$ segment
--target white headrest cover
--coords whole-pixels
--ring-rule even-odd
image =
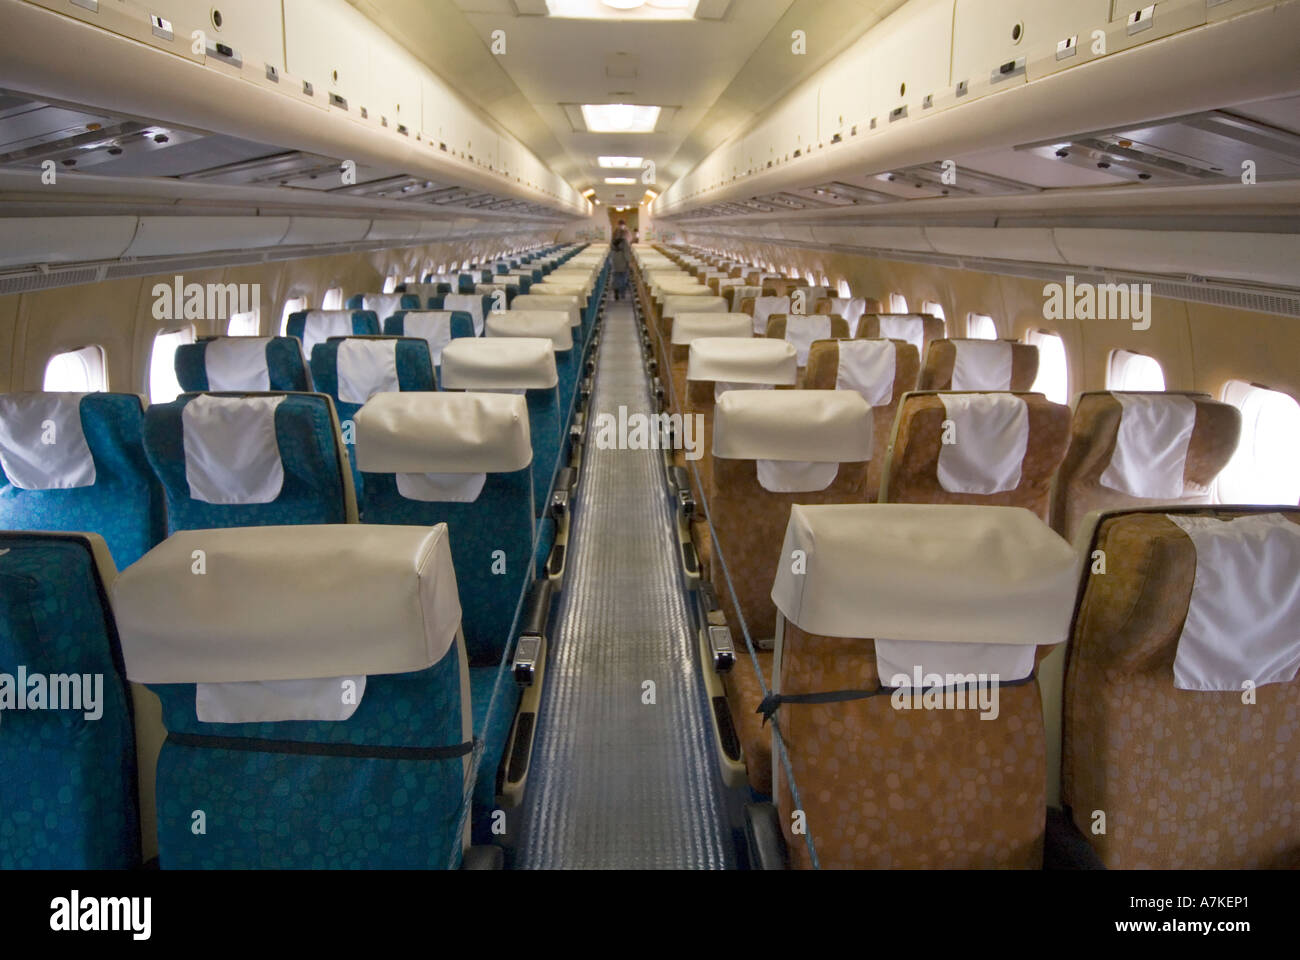
[[[546,389],[556,387],[558,380],[553,343],[549,339],[538,337],[490,337],[484,338],[458,338],[443,350],[442,385],[445,390]]]
[[[375,312],[381,321],[401,310],[402,294],[369,293],[362,296],[362,309]]]
[[[750,317],[743,313],[706,312],[702,313],[682,312],[675,316],[672,333],[672,345],[688,345],[697,339],[706,337],[721,338],[752,338],[752,325]]]
[[[662,313],[663,317],[674,317],[680,312],[704,313],[709,312],[723,313],[727,311],[728,307],[725,299],[719,296],[705,295],[670,295],[665,298]]]
[[[364,406],[355,419],[357,464],[363,472],[446,474],[517,472],[532,462],[527,401],[523,395],[487,393],[411,392],[379,394]],[[544,354],[554,358],[548,343]],[[497,341],[514,346],[520,341]],[[445,375],[448,359],[445,352],[443,369]]]
[[[841,315],[849,325],[851,335],[855,335],[858,323],[866,308],[865,298],[844,298],[837,297],[831,298],[832,312]]]
[[[452,340],[451,329],[452,311],[412,311],[404,314],[402,319],[404,336],[423,338],[428,345],[432,363],[436,366],[440,365],[442,352],[446,345]]]
[[[1098,480],[1101,485],[1136,497],[1156,499],[1180,499],[1184,493],[1184,476],[1187,454],[1196,419],[1196,403],[1191,397],[1168,394],[1136,394],[1115,392],[1113,396],[1122,405],[1115,445],[1108,466]]]
[[[867,461],[872,455],[873,425],[869,404],[856,392],[832,390],[764,391],[760,390],[729,391],[716,401],[712,453],[718,458],[834,463]]]
[[[353,310],[313,310],[306,313],[302,343],[305,357],[310,360],[314,346],[336,336],[351,336],[353,332]]]
[[[754,332],[761,336],[766,334],[767,322],[770,316],[775,313],[789,313],[790,307],[790,297],[758,296],[755,301],[754,314]]]
[[[886,406],[892,401],[896,370],[897,349],[893,341],[882,339],[839,341],[836,388],[857,391],[871,406]]]
[[[430,527],[339,524],[209,529],[175,533],[118,576],[111,593],[128,679],[143,683],[219,683],[405,673],[425,669],[440,661],[454,641],[461,614],[445,523]],[[192,573],[194,550],[203,550],[207,570],[201,577]]]
[[[13,487],[29,490],[69,489],[90,486],[96,482],[96,468],[84,434],[80,412],[82,393],[35,393],[0,394],[0,464]]]
[[[286,397],[219,397],[202,394],[187,402],[182,411],[183,448],[190,498],[207,503],[223,505],[271,503],[278,498],[283,484],[284,474],[275,422],[276,410]]]
[[[339,343],[336,358],[339,401],[345,403],[364,404],[376,393],[400,390],[396,361],[397,339],[370,339],[350,338]]]
[[[861,505],[793,506],[771,597],[788,621],[813,634],[851,638],[888,638],[896,641],[1005,644],[1053,644],[1066,640],[1077,583],[1077,559],[1072,547],[1031,512],[1023,508],[957,505],[869,504]],[[797,574],[788,558],[802,550],[806,563]]]
[[[270,338],[232,337],[223,337],[208,342],[204,349],[204,365],[209,389],[213,391],[266,391],[270,389],[270,380],[266,352]]]
[[[479,294],[449,294],[444,297],[442,309],[450,311],[467,312],[472,316],[476,336],[481,336],[484,323],[484,318],[482,298]]]
[[[924,353],[924,319],[919,315],[879,315],[878,320],[880,337],[884,338],[905,340],[915,346],[919,353]]]
[[[807,365],[810,346],[814,340],[830,339],[831,333],[831,317],[819,314],[806,315],[788,314],[786,318],[785,339],[795,346],[798,366],[803,367]]]
[[[1007,341],[959,339],[954,341],[955,355],[951,386],[952,390],[985,390],[1002,391],[1009,390],[1011,385],[1013,356],[1012,344]]]
[[[512,337],[543,338],[551,340],[555,351],[566,351],[573,348],[572,328],[567,312],[560,310],[511,310],[491,312],[488,316],[485,329],[487,337]]]
[[[511,305],[511,310],[543,310],[547,311],[564,310],[568,313],[570,326],[581,326],[580,302],[578,297],[570,295],[538,294],[529,293],[517,296]]]
[[[530,287],[530,295],[539,295],[562,296],[574,296],[582,303],[586,303],[587,291],[584,286],[577,284],[551,281],[549,277],[539,284],[535,284]]]
[[[1028,408],[1023,398],[1007,393],[975,394],[946,394],[940,394],[946,417],[952,424],[952,431],[944,431],[954,442],[941,443],[937,466],[938,479],[944,490],[956,493],[986,495],[1014,490],[1021,482],[1021,468],[1028,445]]]
[[[687,376],[688,380],[748,384],[794,385],[797,378],[797,360],[794,347],[786,341],[763,338],[698,338],[690,344]]]
[[[1294,680],[1300,663],[1300,526],[1278,513],[1238,517],[1227,521],[1205,516],[1168,515],[1188,536],[1196,550],[1196,570],[1187,614],[1178,642],[1173,669],[1176,689],[1242,692],[1244,680],[1260,685]]]

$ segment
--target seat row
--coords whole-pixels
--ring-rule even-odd
[[[137,764],[129,682],[150,685],[161,701],[168,738],[157,758],[157,841],[162,866],[443,866],[443,847],[458,859],[463,743],[472,742],[479,762],[471,812],[463,820],[480,840],[491,836],[490,811],[523,795],[545,661],[545,627],[564,576],[564,549],[580,444],[568,450],[569,410],[560,403],[557,358],[580,348],[560,341],[581,329],[565,311],[489,313],[486,338],[450,337],[442,349],[437,390],[425,339],[342,336],[313,345],[314,393],[273,390],[281,375],[307,377],[295,339],[202,342],[177,361],[178,373],[204,377],[204,390],[144,410],[135,396],[38,394],[0,396],[0,525],[21,530],[93,531],[59,534],[4,533],[0,554],[28,588],[2,611],[6,624],[44,620],[40,629],[5,631],[4,660],[63,674],[69,662],[91,664],[120,694],[112,724],[95,724],[92,738],[65,714],[39,716],[3,742],[21,753],[46,750],[79,786],[70,794],[44,765],[0,779],[0,863],[18,866],[124,866],[139,861],[138,824],[153,817],[154,778],[143,777],[139,802],[117,790]],[[114,790],[118,820],[84,816],[87,791]],[[100,627],[79,640],[58,633],[61,604]],[[604,250],[569,258],[592,276],[593,297],[604,286]],[[158,733],[139,719],[141,770],[151,766]],[[64,838],[31,830],[31,800]],[[108,764],[118,779],[86,788],[86,771]],[[202,801],[221,838],[191,829]],[[117,566],[136,590],[123,602],[113,584]],[[293,793],[293,814],[277,808],[276,785]],[[226,641],[250,655],[210,658]],[[546,337],[530,336],[540,315],[555,327]],[[228,376],[244,378],[236,390],[212,392]],[[394,789],[409,806],[388,817]],[[250,801],[240,784],[267,783]],[[473,738],[459,733],[462,710]]]
[[[693,549],[684,554],[683,573],[697,584],[702,653],[711,694],[725,697],[716,731],[725,774],[733,784],[746,781],[757,795],[771,794],[782,773],[773,762],[771,734],[758,710],[766,693],[784,684],[778,649],[790,628],[771,577],[792,563],[789,540],[796,512],[818,505],[920,504],[975,508],[974,519],[1016,509],[1032,518],[1015,520],[1059,555],[1067,534],[1085,536],[1094,529],[1086,515],[1099,510],[1185,509],[1208,502],[1211,484],[1234,450],[1240,425],[1237,409],[1199,394],[1084,394],[1076,412],[1025,391],[916,391],[920,354],[915,344],[899,339],[816,340],[810,343],[803,389],[798,389],[797,347],[783,339],[754,338],[750,316],[681,310],[672,325],[669,381],[681,414],[699,418],[693,464],[679,451],[669,474],[669,488],[682,505],[680,520],[695,517]],[[989,589],[951,622],[972,622],[1016,598]],[[889,517],[928,516],[894,510],[865,512],[855,538],[869,542]],[[936,372],[946,363],[949,378],[965,342],[936,341],[930,351]],[[919,565],[907,566],[918,583],[932,584],[934,556],[921,551]],[[738,652],[727,627],[743,629],[756,648],[753,670],[743,647]],[[935,514],[921,524],[957,524],[965,515],[957,508]],[[821,593],[827,603],[850,603],[855,588],[843,583],[843,594]],[[1073,610],[1072,590],[1056,594],[1053,610]],[[845,570],[871,572],[865,560],[845,559]],[[873,687],[872,676],[860,672],[850,687]],[[818,708],[826,723],[840,723],[833,707]],[[998,359],[1004,371],[1014,367],[1014,357]],[[828,659],[804,665],[829,671]],[[653,298],[641,275],[643,303]],[[971,556],[972,578],[983,561]],[[891,554],[888,564],[912,563]],[[965,365],[978,375],[980,362]]]

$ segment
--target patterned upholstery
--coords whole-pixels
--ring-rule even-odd
[[[947,412],[940,394],[916,392],[902,398],[894,425],[889,454],[883,469],[879,498],[880,502],[921,503],[957,503],[1026,507],[1046,521],[1048,517],[1050,485],[1065,455],[1071,414],[1069,407],[1048,401],[1040,394],[1018,394],[1028,406],[1028,444],[1021,466],[1021,479],[1017,488],[1000,493],[978,494],[950,492],[942,487],[937,473]]]
[[[1072,421],[1070,443],[1053,492],[1052,521],[1057,531],[1072,539],[1084,517],[1092,511],[1149,506],[1155,503],[1102,485],[1099,479],[1108,467],[1118,439],[1122,407],[1112,392],[1088,392],[1080,396]],[[1238,444],[1241,426],[1241,413],[1234,405],[1214,401],[1205,394],[1181,394],[1191,398],[1196,405],[1195,422],[1188,445],[1184,476],[1184,497],[1173,502],[1186,504],[1209,503],[1214,480],[1230,460]]]
[[[1043,714],[1037,681],[1000,687],[998,717],[989,721],[973,710],[894,710],[889,695],[829,704],[783,704],[778,715],[800,800],[821,867],[830,869],[1035,868],[1042,867],[1046,766]],[[812,635],[786,621],[779,664],[781,695],[843,690],[871,690],[880,687],[874,641]],[[791,834],[793,801],[788,780],[778,766],[776,796],[792,867],[811,866],[805,836]]]
[[[930,341],[925,356],[918,389],[923,390],[952,390],[953,373],[959,341],[954,339],[936,339]],[[1038,349],[1036,345],[1011,342],[1011,379],[1009,389],[1013,391],[1030,391],[1037,377],[1039,360]],[[966,389],[998,389],[997,385],[978,385]],[[972,341],[980,344],[991,341]]]
[[[193,498],[187,478],[182,411],[196,395],[186,394],[170,403],[151,406],[144,417],[144,449],[166,495],[168,534],[181,530],[270,525],[356,522],[356,501],[350,472],[346,471],[341,429],[330,398],[323,394],[287,394],[275,411],[275,430],[284,477],[280,494],[273,502],[262,504],[212,504]]]
[[[0,719],[0,869],[124,869],[140,863],[140,830],[136,794],[136,759],[131,697],[122,666],[121,651],[106,591],[115,573],[103,540],[93,535],[46,535],[0,532],[0,671],[15,676],[21,666],[29,676],[102,675],[98,719],[87,718],[85,709],[5,710]]]
[[[462,311],[449,311],[449,335],[451,339],[475,336],[472,317],[469,313]],[[393,337],[416,336],[413,331],[408,334],[406,319],[408,313],[418,313],[423,311],[409,311],[403,310],[384,320],[383,335]],[[440,364],[435,360],[434,364],[435,374],[437,374]]]
[[[1300,710],[1300,679],[1256,687],[1254,704],[1243,704],[1240,692],[1204,692],[1175,689],[1173,665],[1196,577],[1196,549],[1189,537],[1160,510],[1102,516],[1089,550],[1104,550],[1107,573],[1086,577],[1068,650],[1063,701],[1062,801],[1107,867],[1122,869],[1236,869],[1300,867],[1300,829],[1295,818],[1300,779],[1295,747]],[[1225,519],[1271,510],[1226,507],[1169,511]],[[1093,811],[1105,812],[1105,834],[1092,833]],[[1300,510],[1283,511],[1289,521],[1300,523]]]
[[[868,465],[868,475],[864,498],[868,502],[875,501],[879,491],[880,481],[887,455],[892,428],[903,395],[915,389],[920,364],[918,352],[914,346],[900,340],[892,340],[895,347],[895,379],[890,404],[872,404],[874,456]],[[803,385],[805,389],[836,389],[839,365],[839,344],[833,340],[815,342],[811,345]]]
[[[139,396],[128,394],[94,393],[83,396],[80,401],[81,424],[95,467],[95,484],[67,489],[33,490],[16,487],[0,467],[0,527],[19,530],[72,531],[93,531],[106,539],[116,565],[122,569],[135,561],[166,535],[166,519],[162,491],[147,460],[142,439],[144,414]]]
[[[444,747],[462,742],[462,651],[457,644],[434,666],[414,673],[368,676],[364,697],[351,718],[340,722],[202,723],[195,716],[195,684],[151,684],[161,700],[168,733],[229,738],[233,748],[166,742],[158,760],[158,826],[161,865],[165,868],[303,868],[314,869],[439,868],[447,865],[460,846],[456,826],[464,790],[463,759],[415,759],[308,754],[234,748],[242,740],[267,740],[383,747]],[[192,833],[193,811],[205,812],[206,835]]]
[[[300,343],[292,337],[269,337],[266,349],[267,371],[269,375],[269,389],[277,391],[311,391],[313,387],[311,377],[303,356]],[[183,344],[177,347],[174,362],[178,383],[184,392],[202,392],[214,389],[210,383],[205,362],[207,348],[215,341],[225,339],[244,339],[215,337],[190,344]]]

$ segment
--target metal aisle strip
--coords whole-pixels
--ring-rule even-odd
[[[568,572],[552,635],[541,706],[515,866],[525,868],[730,868],[735,860],[704,690],[696,661],[694,629],[677,569],[678,561],[659,451],[598,449],[590,427],[569,546]],[[602,413],[650,414],[652,410],[632,306],[611,302],[605,320],[589,422]],[[646,680],[654,683],[655,704],[643,703]]]

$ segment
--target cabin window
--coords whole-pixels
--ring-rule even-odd
[[[827,288],[830,286],[830,282],[828,278],[823,274],[820,281],[820,286]]]
[[[151,403],[166,403],[176,399],[182,391],[175,372],[174,355],[179,345],[195,343],[195,328],[191,325],[180,329],[162,331],[155,336],[150,359],[149,394]]]
[[[815,286],[816,282],[814,274],[810,271],[805,272],[805,279],[808,286]]]
[[[280,336],[287,336],[287,325],[290,315],[294,313],[303,311],[308,309],[308,302],[306,298],[301,296],[289,298],[284,304],[280,326]]]
[[[1107,389],[1118,391],[1164,391],[1166,387],[1165,377],[1160,363],[1152,357],[1127,350],[1117,349],[1111,352],[1107,375]]]
[[[938,318],[942,322],[946,337],[947,328],[945,311],[939,302],[932,300],[926,300],[922,302],[921,313]]]
[[[321,302],[321,309],[326,310],[338,310],[343,309],[344,303],[344,295],[342,287],[335,287],[328,289],[325,293]],[[391,291],[385,290],[386,293]]]
[[[417,283],[417,278],[412,275],[405,277],[403,283],[407,284]]]
[[[1026,333],[1025,342],[1034,345],[1038,348],[1039,363],[1037,376],[1030,390],[1044,394],[1050,401],[1061,404],[1068,404],[1070,398],[1067,360],[1064,342],[1060,336],[1046,331],[1034,330]]]
[[[1300,501],[1300,450],[1294,440],[1300,433],[1300,403],[1286,393],[1239,381],[1229,381],[1222,393],[1223,400],[1238,407],[1242,414],[1241,436],[1236,452],[1217,479],[1217,499],[1222,503],[1261,504],[1295,504]]]
[[[387,295],[395,292],[397,281],[396,275],[388,275],[385,279],[382,291],[383,294]]]
[[[968,327],[967,334],[968,338],[976,339],[995,340],[999,338],[995,322],[991,316],[971,312],[968,316]]]
[[[49,359],[44,372],[43,390],[49,392],[67,392],[80,393],[101,392],[107,390],[107,373],[104,349],[96,344],[56,354]]]
[[[842,299],[850,299],[852,295],[850,286],[847,280],[843,279],[838,281],[837,290],[837,296]]]
[[[908,302],[905,296],[900,293],[895,292],[890,294],[889,299],[889,313],[904,314],[909,312]]]
[[[227,336],[246,336],[253,337],[258,336],[260,329],[260,314],[258,309],[246,312],[239,312],[231,314],[228,324],[227,331]]]

